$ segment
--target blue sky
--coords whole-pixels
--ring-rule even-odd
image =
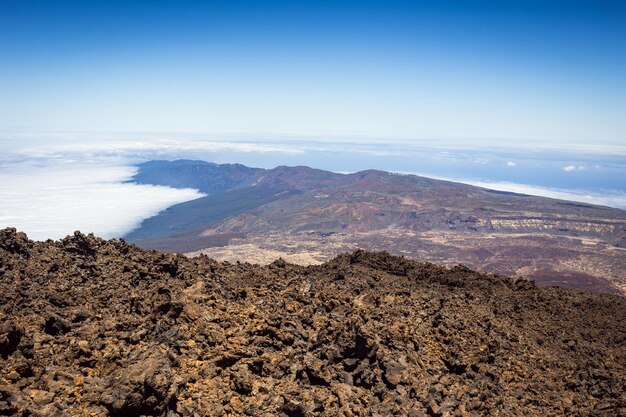
[[[626,3],[622,1],[273,1],[141,1],[125,2],[0,0],[0,129],[45,129],[171,132],[197,132],[304,133],[322,136],[340,134],[358,139],[360,135],[407,140],[460,138],[480,146],[484,138],[516,145],[520,140],[541,143],[626,144]]]

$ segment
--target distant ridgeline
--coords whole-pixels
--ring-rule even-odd
[[[256,176],[265,170],[257,168],[251,168],[238,164],[218,164],[202,161],[179,160],[171,162],[163,161],[149,161],[138,165],[139,171],[129,182],[141,184],[149,184],[169,186],[175,188],[193,188],[210,195],[221,193],[231,190],[250,186]]]
[[[533,278],[541,285],[560,285],[626,295],[626,212],[619,209],[493,190],[452,182],[372,170],[348,174],[341,174],[304,167],[251,168],[238,164],[217,164],[201,161],[179,160],[174,161],[152,161],[141,164],[132,182],[183,188],[194,188],[206,193],[206,197],[176,205],[145,221],[124,238],[141,246],[173,252],[205,251],[211,256],[211,248],[246,244],[285,253],[297,253],[313,246],[333,248],[318,261],[324,261],[341,251],[359,247],[374,250],[381,249],[419,259],[453,264],[459,262],[481,270]]]

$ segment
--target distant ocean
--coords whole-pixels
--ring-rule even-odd
[[[461,182],[496,189],[611,206],[626,209],[626,152],[620,146],[597,149],[577,145],[566,149],[524,147],[472,146],[436,143],[360,142],[355,140],[251,139],[241,138],[224,140],[193,137],[184,139],[85,137],[75,134],[68,138],[58,136],[35,138],[0,137],[0,227],[13,226],[25,231],[34,239],[59,238],[79,229],[106,237],[120,237],[139,225],[143,220],[174,204],[201,197],[196,190],[129,184],[125,182],[135,173],[134,164],[150,159],[198,159],[221,163],[239,163],[253,167],[272,168],[279,165],[304,165],[336,172],[353,172],[366,169],[377,169],[400,173],[408,173]]]

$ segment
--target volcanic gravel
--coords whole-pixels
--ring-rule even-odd
[[[203,256],[193,258],[142,250],[121,240],[105,240],[77,233],[60,241],[34,242],[14,229],[0,230],[0,415],[35,416],[353,416],[552,416],[626,416],[626,298],[586,293],[557,288],[536,288],[532,282],[475,272],[461,266],[450,269],[379,253],[359,252],[342,255],[320,266],[301,267],[279,260],[268,266],[220,263]]]

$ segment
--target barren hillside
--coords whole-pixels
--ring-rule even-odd
[[[482,271],[533,279],[540,285],[557,285],[600,292],[626,295],[626,211],[607,207],[497,191],[451,182],[371,170],[344,175],[305,167],[280,167],[270,170],[254,170],[234,165],[217,165],[199,161],[154,161],[146,171],[143,164],[136,180],[141,182],[175,186],[198,187],[209,196],[175,206],[148,220],[127,236],[128,240],[143,247],[172,252],[200,252],[224,260],[264,259],[272,254],[307,263],[325,262],[343,252],[357,249],[384,250],[418,260],[453,265],[461,263]],[[217,193],[212,185],[213,179],[221,187]],[[233,175],[225,186],[221,186],[228,175]]]
[[[82,416],[93,415],[128,416],[453,416],[493,415],[510,416],[614,416],[626,414],[626,327],[626,298],[555,288],[536,288],[531,282],[476,272],[460,266],[449,269],[380,253],[356,252],[342,255],[322,265],[305,267],[278,261],[266,266],[220,263],[203,256],[192,258],[142,249],[118,240],[107,241],[78,233],[61,241],[34,242],[12,229],[0,230],[0,415]]]

